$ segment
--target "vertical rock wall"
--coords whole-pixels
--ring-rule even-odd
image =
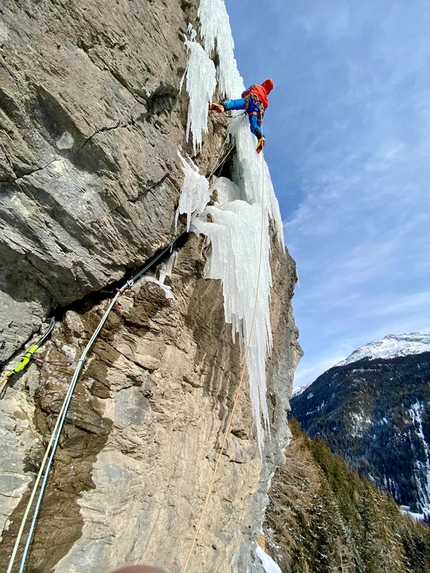
[[[183,177],[175,150],[185,151],[186,97],[178,91],[187,56],[182,40],[189,21],[194,22],[198,2],[118,1],[109,6],[99,0],[13,2],[6,0],[0,9],[0,120],[2,125],[0,155],[0,262],[1,361],[10,360],[55,308],[59,319],[51,339],[38,354],[45,362],[31,365],[23,375],[13,377],[0,404],[1,455],[0,484],[1,570],[5,570],[29,494],[27,489],[36,474],[77,361],[110,301],[106,294],[85,296],[103,289],[143,262],[174,236],[174,214]],[[210,483],[240,375],[242,356],[224,319],[221,285],[202,278],[206,250],[200,239],[191,235],[179,251],[169,283],[176,298],[168,300],[159,284],[142,280],[122,294],[96,344],[76,388],[45,495],[29,559],[28,571],[104,573],[127,563],[155,563],[174,573],[182,571]],[[189,565],[189,572],[260,571],[258,564],[252,564],[251,549],[259,534],[271,473],[280,462],[288,434],[285,417],[294,369],[300,354],[290,303],[296,278],[293,261],[274,242],[271,261],[274,281],[271,305],[275,345],[268,367],[269,402],[273,436],[266,437],[263,460],[259,456],[245,381],[198,540]],[[223,134],[217,117],[198,162],[204,168]]]
[[[172,219],[182,175],[176,152],[183,147],[186,103],[178,88],[188,59],[182,38],[197,7],[180,1],[160,2],[119,0],[108,7],[104,1],[5,0],[0,8],[0,215],[2,223],[0,230],[0,330],[1,334],[0,361],[5,361],[38,327],[51,308],[69,304],[123,276],[125,269],[141,264],[172,235]]]

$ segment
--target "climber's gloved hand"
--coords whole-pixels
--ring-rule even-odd
[[[263,135],[258,141],[258,143],[256,149],[256,150],[258,154],[261,153],[262,150],[265,144],[265,138]]]
[[[210,111],[214,111],[218,113],[221,113],[225,111],[223,105],[218,103],[213,103],[209,105],[209,109]]]

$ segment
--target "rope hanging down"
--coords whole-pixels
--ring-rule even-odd
[[[219,167],[220,167],[224,164],[228,157],[235,147],[235,143],[231,136],[231,132],[227,131],[226,136],[220,150],[214,163],[214,165],[206,176],[209,180],[212,177]],[[242,121],[246,115],[246,112],[241,113],[234,117],[243,116]]]
[[[104,325],[111,311],[119,297],[128,289],[132,287],[136,281],[159,261],[170,250],[172,250],[181,237],[187,233],[185,229],[166,247],[157,255],[142,269],[128,281],[119,289],[86,346],[78,363],[61,408],[40,468],[34,484],[32,492],[25,511],[9,563],[7,573],[11,573],[13,568],[26,524],[40,484],[40,488],[27,537],[20,564],[19,573],[23,573],[24,571],[39,512],[42,500],[46,487],[49,474],[53,461],[67,413],[74,391],[78,379],[88,354]]]
[[[231,152],[235,148],[235,144],[231,142],[228,142],[228,134],[225,140],[218,155],[214,166],[209,172],[207,176],[208,179],[213,176],[217,169],[223,165]]]
[[[212,492],[215,480],[222,456],[224,452],[236,409],[243,384],[247,368],[247,361],[250,349],[255,325],[260,285],[262,265],[264,226],[264,218],[265,214],[264,205],[264,168],[263,153],[261,153],[262,184],[261,203],[261,222],[260,235],[259,258],[257,280],[254,304],[251,325],[249,334],[239,383],[234,396],[233,405],[228,420],[224,435],[223,441],[217,457],[212,477],[199,519],[197,524],[195,533],[183,568],[180,573],[186,573],[195,546],[203,523],[203,521]]]

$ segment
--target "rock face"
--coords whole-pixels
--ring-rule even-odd
[[[187,57],[181,36],[186,30],[188,18],[179,1],[161,5],[149,2],[117,2],[108,11],[103,1],[75,2],[11,2],[5,1],[1,9],[0,123],[1,127],[0,167],[1,199],[0,259],[2,263],[0,312],[2,335],[1,361],[5,361],[38,327],[51,308],[66,305],[124,275],[125,269],[139,265],[172,235],[172,217],[182,177],[176,150],[182,148],[186,107],[180,104],[179,88]]]
[[[0,405],[0,484],[1,570],[6,569],[33,482],[79,357],[110,302],[108,291],[132,269],[140,266],[175,236],[174,218],[183,176],[177,151],[192,152],[185,138],[187,97],[179,89],[188,56],[182,40],[189,22],[196,25],[197,1],[141,2],[121,0],[109,5],[100,0],[20,2],[5,1],[0,9],[0,107],[1,135],[0,160],[1,362],[14,366],[47,317],[56,311],[57,323],[51,338],[37,353],[42,362],[11,378]],[[153,563],[172,573],[182,572],[213,474],[241,371],[241,350],[225,320],[220,282],[203,280],[205,250],[202,239],[190,234],[182,244],[168,282],[175,299],[169,299],[159,283],[141,279],[120,297],[95,345],[75,390],[45,494],[28,562],[29,572],[108,572],[126,564]],[[289,437],[285,418],[294,370],[301,355],[290,304],[296,279],[294,261],[273,242],[271,262],[273,278],[271,313],[275,347],[267,367],[272,435],[266,436],[262,459],[257,449],[246,383],[240,396],[197,541],[188,566],[188,572],[262,571],[251,553],[261,529],[271,475],[283,459],[282,450]],[[216,117],[197,162],[204,172],[223,134],[223,123]]]

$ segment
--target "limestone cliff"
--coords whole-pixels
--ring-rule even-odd
[[[197,1],[118,0],[109,5],[100,0],[68,1],[57,0],[5,1],[0,8],[0,194],[0,288],[0,361],[10,369],[50,316],[58,318],[53,334],[23,375],[12,376],[0,404],[0,486],[1,568],[5,572],[31,488],[76,363],[110,301],[110,293],[176,235],[174,221],[183,175],[177,152],[194,153],[185,139],[188,99],[181,83],[188,57],[183,38],[190,22],[198,30]],[[76,388],[48,482],[26,571],[106,573],[124,564],[153,563],[172,573],[182,572],[209,485],[239,378],[243,356],[225,321],[221,282],[202,278],[207,253],[203,239],[190,233],[180,242],[171,277],[166,280],[175,298],[167,298],[161,284],[140,279],[120,297],[95,344]],[[271,318],[275,349],[267,363],[268,397],[272,434],[265,437],[262,460],[257,447],[247,388],[242,391],[201,530],[187,570],[191,572],[262,571],[252,552],[261,529],[271,475],[283,459],[282,451],[289,437],[285,418],[294,370],[300,355],[290,302],[296,280],[295,265],[275,240],[271,252],[272,275]],[[210,121],[202,152],[193,158],[204,173],[224,137],[224,120]]]

